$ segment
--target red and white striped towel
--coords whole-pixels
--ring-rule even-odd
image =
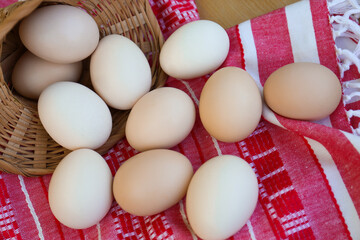
[[[271,239],[360,239],[360,138],[358,134],[360,99],[357,89],[360,85],[360,75],[355,65],[360,67],[358,56],[359,49],[353,48],[346,49],[335,46],[334,38],[352,37],[349,45],[358,43],[360,32],[356,20],[349,20],[350,13],[354,19],[359,17],[360,7],[356,0],[335,0],[329,3],[324,0],[302,1],[238,25],[227,30],[230,38],[230,52],[223,66],[236,66],[247,70],[253,77],[261,90],[266,79],[274,70],[288,63],[303,61],[315,62],[324,65],[337,74],[343,84],[344,95],[342,103],[330,117],[314,123],[286,119],[271,112],[268,108],[264,109],[263,118],[255,131],[247,139],[233,144],[218,142],[205,131],[199,118],[198,111],[194,129],[186,139],[173,149],[187,156],[191,161],[195,170],[212,157],[223,154],[230,154],[242,157],[249,162],[258,177],[259,185],[259,202],[253,215],[247,223],[232,239],[266,240]],[[148,217],[136,217],[125,212],[114,202],[108,215],[96,226],[83,230],[73,230],[62,225],[51,214],[47,199],[47,192],[50,176],[30,178],[9,174],[0,173],[0,239],[196,239],[190,228],[186,217],[184,200],[163,213]],[[194,1],[166,0],[150,0],[165,36],[169,36],[175,29],[187,22],[199,19]],[[136,153],[128,144],[126,140],[122,140],[104,156],[114,174],[121,164]],[[183,82],[173,78],[168,78],[167,85],[186,91],[197,106],[202,88],[209,76]]]

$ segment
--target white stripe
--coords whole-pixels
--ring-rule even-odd
[[[306,1],[300,1],[294,4],[286,6],[285,10],[287,21],[289,34],[291,43],[294,60],[294,62],[309,62],[320,63],[318,54],[317,45],[314,29],[310,4],[308,0]]]
[[[284,166],[281,167],[277,169],[278,170],[273,171],[268,174],[267,174],[260,178],[261,181],[263,181],[268,178],[272,177],[277,174],[285,170]]]
[[[25,185],[23,177],[20,175],[18,175],[19,181],[20,181],[21,189],[23,192],[25,196],[26,201],[28,205],[28,207],[36,225],[38,231],[38,235],[41,240],[44,240],[44,238],[41,226],[37,215],[35,212],[33,205],[31,201],[27,190]]]
[[[256,160],[263,157],[268,155],[276,151],[277,150],[276,147],[273,147],[269,149],[258,154],[251,156],[252,161],[253,160]]]
[[[346,187],[340,174],[331,156],[324,146],[318,142],[309,138],[306,138],[308,142],[314,151],[325,174],[337,202],[342,213],[351,235],[352,239],[360,239],[360,219],[353,202]]]
[[[282,195],[283,194],[284,194],[295,189],[293,188],[295,187],[291,186],[286,188],[285,188],[269,196],[269,199],[270,201]]]
[[[186,216],[184,208],[183,200],[180,200],[179,205],[180,203],[180,211],[183,221],[190,232],[192,236],[193,239],[196,240],[198,239],[195,234],[190,225]]]
[[[246,21],[238,25],[239,33],[244,52],[245,69],[254,79],[260,91],[263,99],[263,87],[260,82],[259,71],[258,66],[257,53],[256,49],[250,21]],[[267,107],[263,100],[263,110],[262,114],[265,119],[270,122],[274,124],[284,128],[277,119],[273,112]]]
[[[310,227],[310,225],[311,224],[307,223],[303,225],[300,225],[300,226],[290,229],[292,230],[287,230],[286,232],[287,236],[288,236],[297,232],[300,232],[302,230]]]
[[[260,82],[258,66],[257,53],[251,27],[251,23],[250,21],[246,21],[238,25],[239,33],[244,52],[245,68],[245,69],[254,79],[257,85],[261,92],[263,88]]]
[[[311,122],[322,125],[330,127],[332,127],[331,121],[329,117],[326,117],[320,120],[316,120],[312,121]]]
[[[189,92],[194,101],[195,101],[196,105],[199,105],[199,100],[196,96],[194,92],[188,83],[188,82],[182,80],[178,80],[182,83],[183,83]]]
[[[249,219],[246,224],[249,230],[250,236],[252,240],[256,240],[256,239],[253,229],[252,225]]]
[[[358,152],[360,153],[360,137],[350,133],[343,131],[341,131],[345,136],[351,143]]]
[[[213,137],[211,137],[216,150],[217,150],[217,153],[220,157],[222,154],[222,153],[217,140]]]
[[[283,224],[286,230],[293,228],[295,228],[302,226],[310,227],[309,222],[308,224],[308,220],[306,216],[301,216],[303,217],[299,217],[294,220],[290,221],[287,223]],[[298,226],[296,227],[296,225],[300,225]]]
[[[311,9],[310,2],[307,0],[305,1],[300,1],[294,4],[286,6],[285,10],[287,21],[290,40],[292,48],[294,62],[307,62],[320,63],[319,55],[318,54],[317,43],[313,25]],[[329,117],[324,118],[324,119],[312,122],[323,125],[327,126],[332,127],[332,125]]]
[[[286,129],[278,120],[273,111],[269,109],[269,108],[264,102],[263,107],[262,116],[268,121],[276,125],[285,129]]]
[[[280,221],[283,223],[289,221],[293,220],[291,219],[296,219],[302,216],[305,216],[305,211],[303,210],[299,211],[295,212],[297,213],[293,213],[286,215],[285,216],[280,218]]]
[[[101,228],[100,223],[97,223],[96,227],[97,227],[98,236],[98,240],[99,240],[103,239],[101,237]]]

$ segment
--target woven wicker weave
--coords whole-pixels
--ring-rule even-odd
[[[17,28],[20,21],[38,7],[50,4],[66,4],[83,8],[94,18],[98,25],[101,37],[114,33],[124,35],[137,43],[152,63],[153,89],[164,85],[166,76],[159,66],[158,60],[160,49],[163,43],[163,37],[157,21],[147,0],[85,0],[81,1],[75,0],[28,0],[24,2],[19,2],[0,10],[0,50],[1,54],[0,83],[0,119],[1,123],[0,132],[0,170],[26,176],[37,176],[52,173],[58,163],[69,151],[58,145],[45,131],[39,120],[36,103],[19,96],[11,87],[11,77],[12,69],[17,60],[25,50],[19,39]],[[129,111],[122,111],[111,109],[113,118],[113,129],[109,140],[97,151],[102,154],[111,148],[119,140],[124,137],[124,128]],[[81,82],[85,85],[90,86],[88,66],[90,62],[87,58]]]

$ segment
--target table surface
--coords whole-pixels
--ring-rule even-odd
[[[224,28],[228,28],[244,21],[264,14],[298,1],[299,0],[195,0],[198,7],[199,14],[201,19],[205,19],[212,20],[218,23],[224,27]]]

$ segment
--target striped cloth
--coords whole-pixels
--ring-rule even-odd
[[[259,184],[259,199],[255,212],[243,228],[230,239],[262,240],[273,239],[360,239],[360,139],[358,133],[360,98],[354,90],[358,85],[360,74],[354,65],[349,64],[346,50],[335,47],[334,36],[339,36],[347,31],[336,32],[329,20],[335,25],[340,22],[338,9],[360,8],[354,0],[341,0],[328,3],[324,0],[302,1],[238,25],[227,30],[230,40],[230,52],[223,66],[236,66],[247,70],[253,77],[261,90],[267,78],[274,70],[288,63],[304,61],[320,63],[331,69],[341,80],[344,85],[344,92],[349,91],[337,109],[330,117],[318,122],[306,122],[287,119],[277,115],[264,106],[263,117],[255,131],[245,140],[231,144],[219,142],[207,134],[201,123],[198,112],[194,128],[188,137],[173,149],[188,157],[196,170],[207,160],[217,155],[230,154],[243,158],[250,164],[257,176]],[[10,174],[0,173],[0,239],[160,239],[197,239],[191,230],[186,217],[184,200],[166,211],[156,215],[147,217],[137,217],[125,212],[114,202],[109,212],[103,220],[95,226],[84,230],[73,230],[62,225],[52,215],[48,205],[47,192],[51,176],[28,178]],[[166,37],[183,24],[199,18],[194,1],[166,0],[149,0]],[[124,139],[103,156],[114,174],[121,164],[136,153]],[[198,106],[201,89],[210,75],[189,81],[182,81],[170,77],[166,85],[184,90]],[[334,16],[329,16],[329,8]]]

